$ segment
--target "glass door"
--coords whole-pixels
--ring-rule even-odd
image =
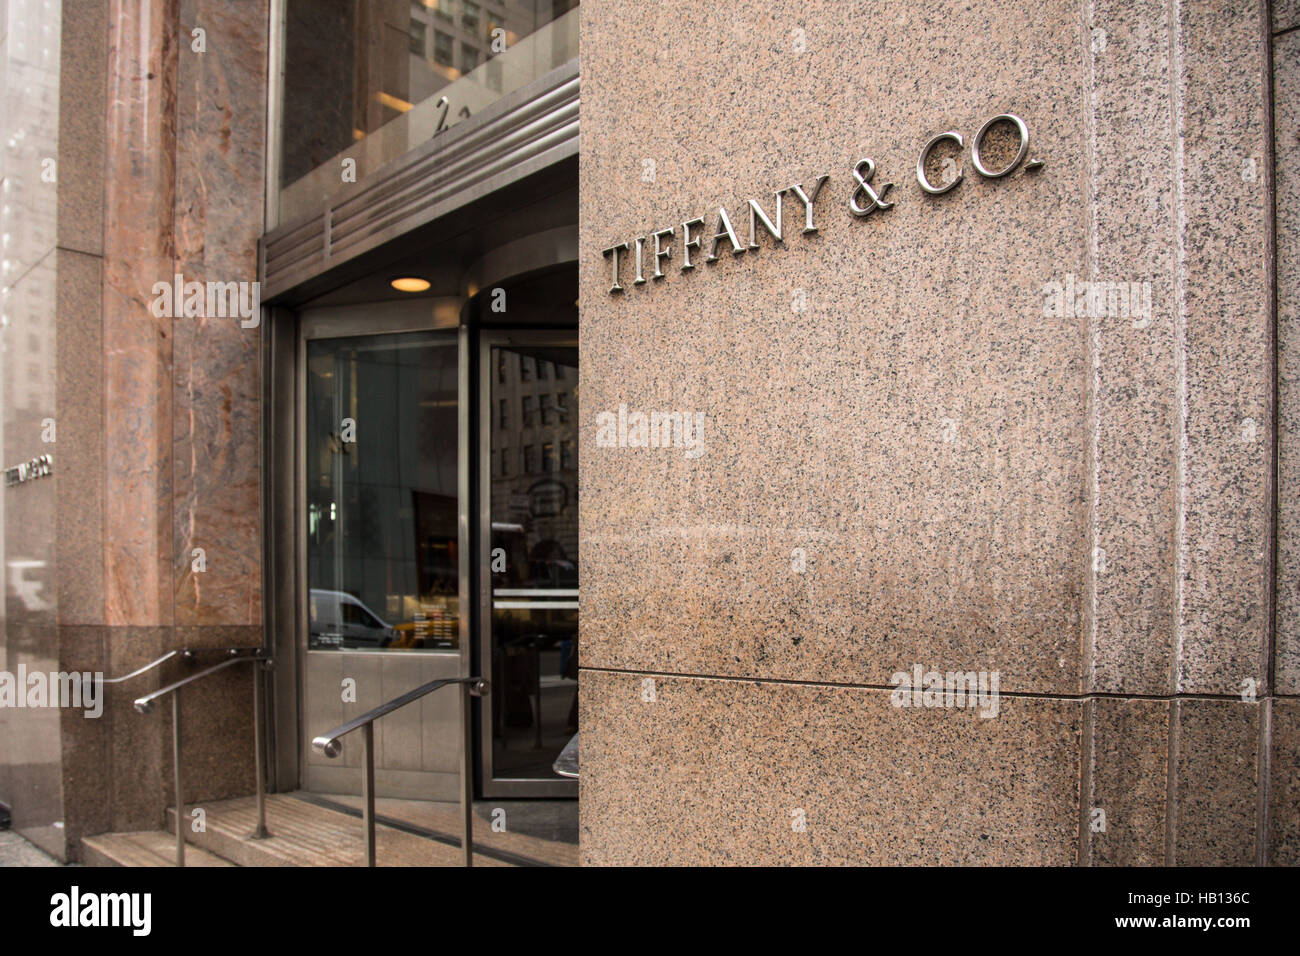
[[[301,703],[302,785],[317,792],[348,794],[359,790],[359,743],[345,740],[342,757],[329,760],[310,749],[312,737],[430,680],[463,674],[465,657],[465,545],[461,457],[461,336],[457,330],[402,329],[381,305],[359,310],[354,322],[304,313],[300,353],[302,388],[300,513],[304,580]],[[454,799],[458,791],[459,714],[456,694],[432,695],[376,724],[376,794],[417,799]]]
[[[578,529],[578,352],[575,332],[484,333],[480,341],[480,656],[493,688],[480,713],[484,796],[577,796],[577,781],[558,775],[552,767],[560,752],[578,731],[578,626],[579,604]]]

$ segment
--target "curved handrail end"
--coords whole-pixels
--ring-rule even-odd
[[[327,757],[332,758],[337,757],[342,751],[342,747],[340,741],[337,737],[319,736],[314,738],[312,743],[313,749]]]

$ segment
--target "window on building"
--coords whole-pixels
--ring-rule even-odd
[[[435,29],[434,34],[434,59],[440,66],[453,67],[453,54],[454,44],[451,36]]]
[[[349,190],[337,171],[343,158],[356,157],[361,177],[480,111],[497,97],[520,88],[578,56],[578,0],[514,0],[489,5],[479,0],[281,0],[284,13],[280,167],[275,183],[275,222],[283,223],[320,210],[321,203]],[[492,38],[488,20],[508,37],[507,48],[493,53],[491,76],[464,76],[482,65]],[[391,125],[388,134],[358,153],[356,143]]]
[[[534,361],[531,357],[523,356],[520,361],[520,377],[521,381],[530,381],[533,379]]]
[[[557,415],[554,403],[554,395],[547,393],[540,396],[541,422],[543,426],[555,425],[557,419]]]
[[[523,396],[521,400],[522,414],[522,427],[531,427],[535,424],[534,417],[534,400],[532,396]]]
[[[544,442],[541,447],[541,472],[546,473],[554,471],[556,463],[554,457],[554,445],[550,442]]]
[[[507,400],[502,398],[499,402],[499,428],[506,429],[508,420],[507,409]]]
[[[479,59],[479,51],[472,45],[462,42],[460,45],[460,56],[461,60],[460,69],[462,73],[469,73],[478,65]]]

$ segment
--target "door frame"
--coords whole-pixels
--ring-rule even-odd
[[[295,569],[293,647],[295,665],[293,679],[294,705],[292,711],[296,725],[294,759],[297,787],[304,786],[307,751],[311,736],[329,728],[307,728],[306,671],[308,664],[309,600],[306,455],[307,345],[308,341],[346,337],[424,332],[455,333],[457,353],[457,441],[458,655],[437,651],[444,657],[458,656],[458,676],[470,676],[472,653],[470,523],[471,496],[470,453],[470,417],[472,398],[470,376],[469,331],[465,326],[435,323],[430,298],[299,310],[296,315],[293,452],[294,468],[294,523]]]
[[[273,791],[290,791],[303,786],[305,749],[312,731],[306,725],[305,681],[308,605],[306,498],[306,356],[308,340],[354,335],[456,330],[458,355],[458,544],[460,671],[464,677],[491,667],[491,580],[485,562],[490,556],[491,353],[494,345],[578,345],[578,329],[473,327],[464,318],[455,326],[434,322],[428,299],[310,309],[268,308],[267,339],[264,344],[264,398],[268,421],[264,436],[264,509],[266,588],[263,610],[279,666],[273,672],[267,730]],[[490,697],[478,700],[473,708],[477,745],[476,776],[477,794],[483,798],[578,798],[577,779],[493,778]]]
[[[474,558],[478,582],[477,649],[480,672],[489,677],[492,660],[491,572],[487,565],[491,552],[491,390],[492,380],[491,359],[493,347],[503,345],[579,345],[578,329],[483,328],[477,331],[478,370],[478,393],[476,409],[478,421],[478,451],[475,460],[478,472],[477,503],[478,533]],[[493,744],[490,699],[480,699],[478,744],[481,775],[481,795],[485,798],[578,798],[578,779],[557,777],[553,780],[530,778],[494,778],[493,773]],[[580,395],[574,413],[579,414]]]

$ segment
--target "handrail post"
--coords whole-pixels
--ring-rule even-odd
[[[375,861],[374,723],[380,718],[449,684],[460,684],[462,689],[460,759],[463,863],[467,867],[473,866],[473,735],[471,697],[482,697],[489,692],[489,682],[481,677],[438,678],[413,689],[312,739],[312,748],[330,759],[342,754],[341,738],[358,730],[362,732],[362,815],[364,831],[365,866],[374,867]]]
[[[254,749],[256,781],[257,825],[251,839],[265,839],[270,835],[266,827],[266,807],[263,722],[265,705],[265,684],[261,662],[255,659],[251,668],[253,673]]]
[[[176,866],[185,867],[185,836],[183,828],[184,805],[182,785],[181,750],[181,693],[178,688],[172,695],[172,716],[173,769],[176,811],[175,816]]]
[[[461,796],[463,865],[468,868],[473,866],[473,781],[471,701],[473,683],[468,681],[461,684],[461,720],[462,726],[460,756]]]
[[[376,862],[375,843],[374,796],[374,745],[373,722],[369,722],[362,727],[363,767],[363,789],[362,794],[364,837],[365,866],[374,867]]]

